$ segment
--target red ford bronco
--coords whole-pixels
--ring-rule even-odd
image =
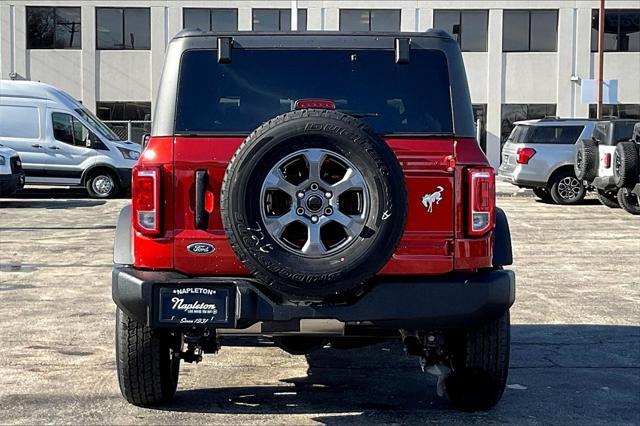
[[[112,289],[116,306],[116,352],[120,389],[130,403],[145,406],[169,402],[176,391],[180,361],[199,362],[203,353],[213,353],[238,335],[267,338],[289,353],[303,354],[327,345],[338,348],[353,347],[385,338],[400,338],[409,354],[419,357],[423,369],[438,376],[438,391],[462,409],[489,409],[501,398],[507,379],[510,337],[509,309],[515,298],[515,276],[502,266],[511,264],[511,241],[506,216],[496,207],[494,174],[474,137],[474,121],[462,57],[457,43],[445,33],[431,30],[420,34],[362,34],[314,33],[257,35],[250,33],[219,34],[188,30],[177,35],[169,45],[155,108],[152,134],[133,172],[132,204],[121,211],[116,232]]]

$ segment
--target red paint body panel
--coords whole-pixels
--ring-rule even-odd
[[[473,269],[491,266],[492,232],[480,238],[471,239],[465,236],[466,206],[464,167],[468,165],[486,165],[487,161],[474,139],[462,139],[455,141],[449,137],[431,137],[427,138],[388,138],[387,142],[395,153],[403,169],[408,192],[408,216],[404,234],[395,253],[379,274],[390,275],[438,275],[457,269]],[[134,238],[135,266],[156,269],[171,268],[190,275],[220,275],[245,276],[249,274],[229,245],[223,229],[219,208],[220,188],[228,162],[243,141],[242,137],[177,137],[173,138],[154,138],[147,149],[167,150],[153,160],[167,159],[170,150],[171,160],[163,165],[163,184],[164,216],[162,238],[150,239],[137,234]],[[207,170],[209,178],[208,190],[215,201],[213,211],[210,215],[207,230],[195,229],[194,208],[194,179],[196,170]],[[215,254],[207,256],[198,256],[187,251],[186,247],[193,242],[206,242],[215,246]],[[440,192],[440,200],[434,202],[431,213],[423,204],[422,197],[436,192]],[[143,156],[142,162],[154,164]],[[451,169],[453,159],[457,166]]]

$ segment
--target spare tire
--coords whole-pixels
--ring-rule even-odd
[[[598,160],[598,147],[596,142],[591,139],[584,139],[577,142],[575,148],[575,155],[574,168],[576,177],[580,180],[591,183],[597,175],[599,158]]]
[[[339,298],[352,293],[382,268],[394,252],[404,230],[407,211],[406,185],[399,162],[385,141],[354,117],[332,110],[304,109],[277,116],[255,130],[239,147],[227,167],[221,190],[221,210],[225,232],[233,249],[241,260],[261,283],[288,300],[323,300]]]
[[[613,157],[613,171],[614,181],[617,187],[622,188],[622,187],[631,188],[638,182],[638,169],[639,167],[638,150],[634,142],[621,142],[616,147]]]

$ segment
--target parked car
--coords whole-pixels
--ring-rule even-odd
[[[616,147],[613,157],[613,170],[614,180],[618,189],[617,198],[618,202],[623,209],[628,212],[635,215],[640,215],[640,121],[634,125],[633,135],[630,140],[625,142],[620,142]]]
[[[140,155],[140,145],[122,140],[80,103],[65,92],[47,84],[28,81],[13,81],[1,80],[0,88],[0,143],[17,151],[22,159],[27,184],[75,186],[84,186],[92,197],[101,198],[114,197],[122,189],[130,189],[131,169]]]
[[[24,186],[25,180],[25,175],[22,167],[20,158],[17,152],[0,144],[0,197],[6,197],[11,195]]]
[[[596,125],[591,138],[580,140],[576,145],[574,166],[576,176],[597,191],[598,198],[603,205],[612,208],[620,208],[617,197],[618,189],[614,175],[613,156],[619,143],[629,141],[633,134],[633,130],[637,120],[612,118],[599,121]]]
[[[502,268],[511,263],[511,243],[506,215],[495,205],[495,173],[477,144],[470,98],[460,48],[447,33],[433,30],[415,34],[272,34],[267,37],[247,33],[217,34],[185,29],[170,42],[157,98],[151,137],[133,173],[132,206],[122,209],[116,230],[112,292],[116,306],[116,358],[121,392],[128,402],[138,405],[161,404],[171,400],[176,390],[180,361],[199,362],[203,353],[216,352],[227,336],[253,335],[269,339],[288,352],[304,354],[331,342],[335,347],[355,347],[384,338],[402,338],[408,353],[420,357],[423,368],[439,376],[439,386],[455,405],[466,409],[488,409],[502,398],[508,371],[510,329],[509,310],[515,295],[515,273]]]
[[[586,189],[582,181],[576,178],[573,165],[575,145],[578,140],[591,137],[596,121],[581,119],[568,119],[547,118],[517,122],[514,129],[503,147],[501,164],[499,168],[499,176],[521,188],[531,188],[537,197],[545,201],[566,205],[579,203],[583,200],[586,193]]]

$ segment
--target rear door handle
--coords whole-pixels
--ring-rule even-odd
[[[48,147],[52,150],[60,150],[60,148],[56,146]]]
[[[205,196],[208,179],[207,170],[197,170],[195,173],[195,208],[194,210],[195,228],[205,230],[207,229],[209,215],[205,209]]]
[[[37,148],[43,148],[43,146],[39,144],[35,144],[33,145],[32,146],[32,147]]]

